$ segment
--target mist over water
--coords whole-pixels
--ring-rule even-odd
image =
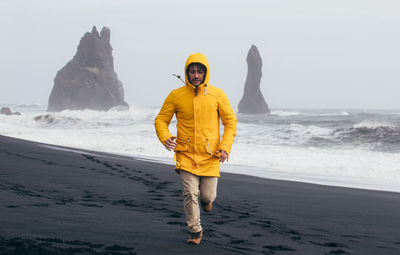
[[[158,0],[112,1],[108,0],[88,1],[74,0],[42,1],[2,0],[0,4],[0,19],[4,35],[0,39],[0,102],[13,103],[36,102],[47,103],[57,72],[75,55],[80,38],[94,26],[110,28],[115,70],[124,87],[126,101],[138,105],[159,105],[171,90],[181,85],[172,73],[183,75],[184,62],[191,53],[200,52],[206,55],[210,64],[210,84],[223,89],[233,105],[237,105],[242,97],[247,73],[246,55],[252,44],[256,45],[263,60],[261,90],[268,104],[273,107],[300,108],[351,108],[400,109],[400,85],[400,61],[400,33],[396,33],[400,24],[399,8],[400,2],[393,0],[384,1],[368,0],[336,1],[297,0],[276,1],[270,0],[258,1],[204,0],[200,2],[175,0],[164,1]]]
[[[272,110],[272,115],[246,115],[238,114],[238,133],[230,157],[229,164],[223,164],[221,170],[227,172],[240,173],[262,177],[353,187],[395,191],[400,192],[400,111],[312,110],[278,110]],[[8,116],[0,115],[0,134],[35,141],[78,148],[101,151],[162,161],[172,165],[173,153],[166,150],[157,139],[152,122],[160,109],[134,106],[128,111],[113,110],[106,112],[100,112],[88,110],[80,111],[65,111],[57,113],[45,113],[46,106],[34,107],[27,106],[21,107],[14,106],[13,109],[21,112],[22,116]],[[173,118],[170,127],[171,133],[176,134],[176,122]]]

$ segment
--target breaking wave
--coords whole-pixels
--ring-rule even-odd
[[[33,118],[40,126],[47,126],[45,127],[53,126],[64,127],[77,125],[76,124],[83,121],[82,119],[78,118],[69,117],[56,115],[50,114],[46,114],[42,115],[39,115]]]
[[[400,151],[400,128],[392,126],[379,126],[371,127],[363,126],[359,126],[343,130],[338,130],[334,132],[336,142],[339,143],[351,144],[360,146],[371,147],[371,149],[382,150],[391,150]]]
[[[337,179],[337,183],[350,184],[356,187],[364,187],[368,183],[380,189],[388,189],[388,183],[399,192],[400,175],[398,168],[400,161],[400,114],[394,113],[330,110],[307,110],[295,109],[291,110],[273,111],[271,115],[248,115],[236,114],[239,120],[235,142],[231,152],[230,163],[244,167],[246,174],[270,178],[272,173],[277,173],[277,178],[304,180],[320,180],[324,182]],[[173,165],[173,153],[166,150],[158,140],[154,128],[154,120],[160,108],[132,106],[129,110],[118,108],[105,112],[88,110],[47,113],[44,107],[29,106],[20,110],[23,115],[17,116],[0,115],[0,134],[36,141],[72,147],[162,160]],[[176,134],[176,122],[172,121],[170,127],[171,134]]]
[[[344,148],[355,147],[373,150],[391,152],[400,152],[400,128],[392,125],[380,125],[372,126],[354,125],[353,127],[347,128],[340,128],[333,130],[330,134],[312,136],[305,144],[317,147],[342,147]]]

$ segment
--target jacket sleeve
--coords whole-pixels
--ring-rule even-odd
[[[236,133],[237,119],[233,109],[229,102],[229,101],[225,93],[224,94],[223,90],[219,101],[219,112],[221,120],[224,126],[224,132],[218,150],[223,150],[228,153],[230,153],[233,142],[236,135]]]
[[[155,129],[158,137],[162,144],[165,145],[166,140],[173,136],[169,131],[169,125],[172,118],[175,113],[175,109],[174,98],[172,91],[167,97],[163,104],[163,105],[159,113],[155,119]]]

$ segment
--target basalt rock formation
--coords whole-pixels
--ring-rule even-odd
[[[112,48],[110,44],[110,29],[104,26],[100,34],[94,26],[91,32],[87,32],[80,41],[76,54],[57,74],[54,80],[54,86],[50,95],[47,111],[55,112],[67,109],[74,110],[88,109],[106,111],[115,106],[124,105],[122,106],[129,107],[124,100],[124,89],[115,72],[112,53]]]
[[[7,115],[21,115],[21,113],[19,112],[12,112],[10,108],[8,107],[2,107],[0,110],[0,114]]]
[[[269,108],[261,92],[260,87],[260,83],[262,75],[262,60],[260,56],[259,52],[256,46],[252,45],[248,53],[247,60],[248,67],[248,71],[244,89],[244,94],[238,106],[239,113],[250,114],[269,114],[270,112]]]

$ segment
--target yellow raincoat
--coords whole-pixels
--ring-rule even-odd
[[[223,150],[228,153],[230,153],[236,132],[236,128],[237,120],[234,112],[223,90],[210,85],[209,82],[210,71],[207,58],[202,53],[197,53],[189,56],[185,66],[185,85],[172,91],[166,99],[158,115],[155,120],[155,127],[158,138],[165,145],[166,140],[173,136],[169,131],[168,127],[174,114],[176,114],[177,122],[177,135],[175,152],[176,158],[176,169],[181,169],[192,173],[199,176],[211,176],[220,177],[220,173],[219,150]],[[202,63],[207,69],[205,79],[197,88],[190,83],[186,73],[186,68],[192,63]],[[220,118],[224,126],[224,132],[221,141],[220,136],[220,124],[219,120]]]

